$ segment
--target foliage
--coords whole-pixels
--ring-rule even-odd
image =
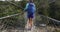
[[[48,0],[40,0],[40,3],[39,0],[34,1],[36,2],[37,12],[38,14],[42,14],[46,16],[48,16],[55,19],[60,20],[60,6],[59,2],[60,2],[59,0],[49,3]],[[37,3],[38,3],[38,4],[37,5]]]
[[[48,16],[52,18],[54,18],[58,20],[60,20],[60,4],[59,3],[60,3],[60,1],[58,0],[56,2],[49,3],[48,0],[34,0],[35,5],[36,4],[36,13],[41,14],[46,16]],[[15,7],[15,6],[5,1],[5,2],[0,1],[0,17],[7,16],[7,15],[16,14],[16,13],[21,13],[23,11],[20,8]],[[11,17],[11,18],[4,19],[2,22],[7,22],[3,24],[6,24],[7,23],[7,25],[6,26],[10,26],[10,25],[15,26],[15,25],[20,24],[21,26],[24,26],[25,23],[24,19],[22,17],[18,17],[18,16],[17,17]],[[19,2],[14,2],[14,1],[11,1],[17,5],[18,5],[18,6],[21,5],[21,7],[23,7],[24,8],[27,2],[27,1],[21,1],[21,2],[19,1]],[[40,18],[37,16],[37,20],[39,21]],[[23,16],[23,15],[20,15],[20,16]],[[18,21],[18,22],[15,21]],[[18,23],[18,22],[20,22]],[[5,21],[4,21],[5,20]],[[23,22],[22,22],[23,21]],[[13,25],[12,25],[13,24]],[[19,25],[18,26],[19,26]]]
[[[17,15],[19,16],[15,16],[7,18],[0,20],[1,24],[0,22],[1,25],[2,23],[3,27],[2,29],[7,28],[11,27],[9,28],[15,27],[13,28],[19,27],[24,28],[24,24],[25,24],[24,20],[23,15]],[[8,2],[0,2],[0,18],[6,16],[15,14],[20,13],[23,11],[17,7],[16,7]],[[19,6],[20,4],[20,2],[12,2]]]

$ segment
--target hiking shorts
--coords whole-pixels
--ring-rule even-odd
[[[27,16],[29,18],[34,18],[34,13],[28,13]]]

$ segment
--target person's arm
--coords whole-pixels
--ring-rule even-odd
[[[27,3],[25,9],[24,7],[24,11],[26,11],[28,7],[29,3]]]

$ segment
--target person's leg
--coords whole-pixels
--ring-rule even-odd
[[[32,19],[33,18],[29,18],[27,22],[27,27],[28,25],[27,29],[30,30],[31,30],[33,24]]]
[[[28,19],[27,23],[28,29],[31,29],[33,24],[33,13],[29,14],[28,15]]]
[[[30,27],[32,27],[33,21],[31,17],[29,20]]]
[[[29,18],[29,26],[31,30],[33,23],[33,13],[32,13]]]

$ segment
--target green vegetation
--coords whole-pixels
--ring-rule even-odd
[[[40,0],[40,3],[39,0],[37,0],[36,5],[37,9],[37,13],[42,14],[46,16],[48,16],[55,19],[60,20],[60,6],[59,2],[60,2],[59,0],[57,0],[51,3],[48,2],[48,0]],[[38,4],[37,5],[37,3],[38,3]]]
[[[41,14],[47,16],[48,16],[55,19],[60,20],[60,1],[58,0],[54,1],[56,2],[50,3],[49,4],[48,0],[34,0],[34,2],[36,5],[36,14]],[[23,11],[23,10],[17,7],[6,1],[4,2],[0,1],[0,18],[6,16],[15,14],[20,13]],[[4,19],[0,20],[0,22],[3,26],[4,24],[5,29],[7,27],[13,26],[14,27],[19,26],[17,27],[22,27],[23,28],[25,24],[25,22],[24,15],[17,15],[19,16],[15,16]],[[27,1],[23,1],[19,2],[21,1],[17,2],[11,1],[12,2],[19,6],[22,5],[20,6],[24,8],[26,4]],[[40,18],[39,17],[41,16],[37,16],[37,19],[39,22]],[[43,19],[43,21],[44,21],[44,20]]]
[[[13,28],[19,27],[24,28],[24,24],[25,24],[24,20],[23,16],[24,18],[23,14],[21,15],[15,16],[7,18],[0,20],[0,24],[4,25],[3,26],[2,30],[3,29],[6,28],[4,29],[9,28],[15,27]],[[0,18],[6,16],[16,14],[23,12],[21,11],[23,10],[15,6],[8,2],[0,2]],[[20,6],[22,2],[13,2],[12,0],[12,3],[14,3],[19,6],[19,4]]]

